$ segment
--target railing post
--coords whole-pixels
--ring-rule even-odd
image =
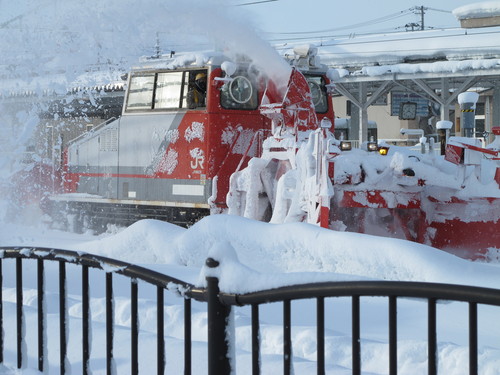
[[[284,375],[288,375],[293,374],[292,365],[292,353],[291,330],[291,301],[288,299],[283,301],[283,357]]]
[[[60,374],[62,375],[66,374],[67,366],[67,343],[68,345],[67,336],[68,331],[67,310],[67,295],[66,272],[66,264],[64,260],[60,260],[59,263],[59,336],[60,334],[59,341],[60,345],[59,349],[60,368]]]
[[[208,375],[231,375],[231,367],[229,355],[229,344],[227,336],[227,332],[231,308],[222,304],[219,299],[219,289],[218,278],[210,276],[206,278],[207,283],[208,321]],[[206,262],[207,267],[211,268],[215,268],[219,266],[219,262],[209,257]]]
[[[3,364],[4,360],[4,333],[3,314],[3,263],[1,257],[0,259],[0,364]]]
[[[252,348],[252,375],[260,375],[261,373],[260,343],[260,339],[259,306],[258,304],[252,304]]]
[[[352,375],[361,375],[361,356],[360,333],[360,295],[353,295],[352,298]]]
[[[437,339],[436,316],[436,298],[429,298],[428,301],[428,375],[437,375]]]
[[[90,304],[89,277],[89,270],[88,266],[83,265],[82,268],[82,374],[86,375],[90,374],[90,364],[91,332],[90,334],[91,327]]]
[[[23,273],[22,258],[17,258],[16,261],[16,314],[17,318],[16,322],[17,334],[17,368],[20,369],[23,367],[23,347],[24,333],[23,329],[24,325],[23,318],[24,320],[23,307]]]
[[[44,263],[43,259],[37,259],[37,291],[38,299],[37,297],[38,317],[38,370],[43,373],[44,369],[47,355],[46,345],[45,347],[46,339],[46,318],[44,309],[45,297],[45,291],[44,268]]]
[[[113,347],[114,341],[114,314],[113,291],[113,276],[111,272],[106,272],[105,284],[106,288],[106,375],[113,375],[114,361]]]

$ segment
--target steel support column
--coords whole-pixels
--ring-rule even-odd
[[[496,84],[494,88],[493,96],[492,111],[492,126],[500,126],[500,85]]]
[[[412,81],[428,95],[434,100],[440,104],[441,108],[440,118],[445,121],[449,121],[449,106],[455,101],[457,97],[461,92],[465,91],[473,85],[476,81],[476,77],[469,77],[457,88],[455,89],[453,93],[449,93],[449,78],[441,78],[441,95],[438,95],[424,80],[420,79],[412,79]]]
[[[335,87],[338,92],[349,99],[357,108],[357,110],[352,111],[351,118],[351,125],[350,134],[354,135],[358,133],[360,145],[363,141],[368,141],[368,108],[371,104],[392,87],[393,83],[392,81],[385,81],[372,93],[370,97],[368,97],[368,86],[367,82],[359,82],[357,92],[355,93],[350,92],[344,85],[337,83]],[[357,99],[355,95],[355,94],[357,94]]]
[[[368,113],[366,104],[368,95],[367,90],[367,82],[359,82],[359,91],[358,95],[359,97],[359,101],[362,105],[359,108],[359,137],[358,137],[360,146],[364,142],[368,140]]]

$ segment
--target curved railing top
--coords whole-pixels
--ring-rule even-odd
[[[500,306],[500,290],[489,288],[451,284],[420,282],[396,281],[374,281],[360,281],[330,282],[296,285],[240,295],[225,294],[221,298],[225,304],[242,305],[248,305],[266,302],[276,302],[286,300],[304,299],[322,297],[374,296],[389,297],[400,297],[426,299],[457,301]]]
[[[167,288],[172,284],[177,285],[181,294],[195,287],[191,284],[175,278],[149,269],[118,260],[83,252],[41,247],[0,247],[0,259],[11,258],[42,259],[40,260],[62,261],[73,264],[82,265],[103,270],[107,272],[120,274],[134,279],[138,279],[162,287]]]
[[[295,285],[243,294],[219,293],[219,300],[227,305],[246,305],[322,297],[374,296],[415,298],[466,302],[500,306],[500,289],[452,284],[399,281],[388,281],[366,280],[364,281],[343,281],[316,283]],[[106,272],[115,273],[146,282],[169,289],[174,284],[180,293],[200,301],[206,301],[206,290],[170,276],[142,267],[125,262],[105,257],[82,252],[40,247],[0,247],[0,258],[24,258],[60,261],[101,269]]]

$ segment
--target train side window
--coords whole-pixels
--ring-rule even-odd
[[[154,105],[154,109],[175,109],[181,107],[181,90],[183,82],[183,72],[168,72],[164,73],[158,73],[156,87]]]
[[[240,73],[236,73],[231,81],[227,82],[222,86],[220,98],[221,106],[226,109],[255,110],[258,106],[258,91],[255,83],[247,76]]]
[[[128,92],[127,105],[126,110],[138,110],[151,109],[153,102],[153,92],[155,77],[154,73],[147,75],[139,75],[131,77],[129,90]]]
[[[208,71],[205,69],[201,70],[193,70],[185,72],[185,81],[183,91],[183,97],[182,108],[187,108],[191,109],[202,108],[206,107],[208,98],[207,92],[208,86],[207,87]]]

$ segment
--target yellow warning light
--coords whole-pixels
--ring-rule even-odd
[[[379,147],[379,151],[378,149],[380,155],[387,155],[389,150],[389,148],[387,147]]]

